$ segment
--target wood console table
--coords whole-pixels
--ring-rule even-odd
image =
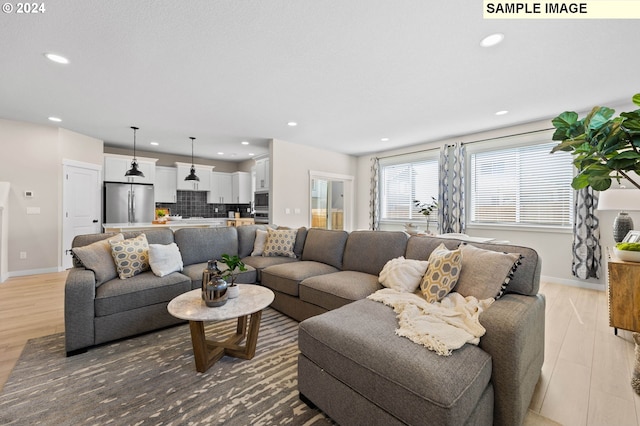
[[[614,332],[617,336],[617,328],[636,332],[640,332],[640,262],[630,262],[618,260],[612,250],[608,250],[608,269],[607,290],[609,310],[609,325],[614,328]]]

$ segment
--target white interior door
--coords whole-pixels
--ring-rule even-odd
[[[72,268],[71,244],[73,239],[76,235],[101,232],[101,165],[79,163],[66,160],[63,164],[63,223],[61,259],[62,269]]]

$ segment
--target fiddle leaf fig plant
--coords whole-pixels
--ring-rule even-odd
[[[572,182],[572,187],[577,190],[589,186],[598,191],[604,191],[611,187],[612,179],[627,179],[631,184],[640,189],[640,184],[628,172],[640,173],[640,109],[630,112],[624,112],[614,118],[615,110],[607,107],[596,106],[583,118],[579,120],[577,112],[565,111],[551,121],[556,130],[552,139],[560,142],[552,149],[552,153],[559,151],[568,151],[574,156],[573,163],[579,171]],[[640,107],[640,93],[633,95],[632,102]]]

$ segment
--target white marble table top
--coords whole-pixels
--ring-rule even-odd
[[[274,293],[267,288],[259,285],[243,284],[237,284],[239,287],[239,297],[230,299],[223,306],[217,307],[207,307],[201,296],[201,290],[197,289],[181,294],[170,301],[167,308],[170,314],[181,319],[193,321],[218,321],[232,319],[255,313],[269,306],[274,299]]]

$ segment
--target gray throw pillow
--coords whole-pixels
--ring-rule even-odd
[[[115,263],[113,259],[110,246],[109,241],[122,241],[125,239],[121,233],[114,236],[93,243],[86,246],[72,248],[73,255],[79,260],[83,267],[94,272],[96,279],[96,287],[105,282],[115,278],[118,276]]]
[[[498,299],[504,292],[517,267],[520,263],[521,255],[517,253],[508,253],[482,249],[469,244],[461,244],[460,247],[462,255],[462,267],[458,281],[453,291],[457,292],[465,297],[472,296],[479,300],[490,298]]]

